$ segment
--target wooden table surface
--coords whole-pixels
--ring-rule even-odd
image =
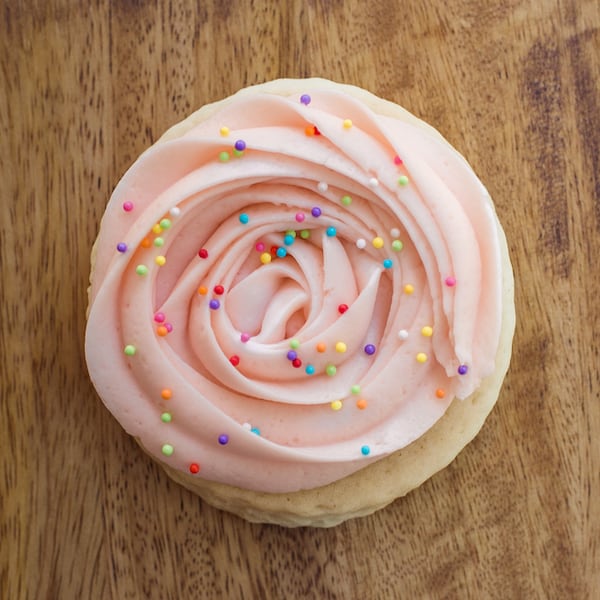
[[[269,1],[101,0],[2,0],[0,19],[0,263],[2,274],[0,293],[0,597],[4,599],[273,598],[432,598],[600,598],[600,383],[599,379],[600,289],[600,4],[595,0],[431,0],[427,2],[314,0]],[[477,439],[447,468],[414,492],[375,515],[328,530],[282,528],[250,524],[209,507],[175,484],[129,439],[99,401],[87,377],[83,353],[89,251],[111,189],[136,156],[170,126],[201,105],[268,78],[314,75],[357,84],[399,103],[437,127],[466,155],[490,190],[507,233],[515,271],[518,319],[512,366],[499,402]]]

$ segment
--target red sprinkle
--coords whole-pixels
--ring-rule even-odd
[[[292,361],[292,366],[296,368],[297,368],[301,367],[302,363],[301,359],[297,358]]]
[[[347,304],[340,304],[338,307],[338,312],[341,314],[345,313],[348,309],[349,308]]]
[[[200,468],[198,464],[194,463],[192,463],[191,465],[190,463],[189,469],[190,473],[195,474],[196,474],[199,472]]]
[[[235,355],[232,355],[229,359],[230,363],[234,366],[238,366],[240,362],[240,360],[239,356]]]
[[[214,293],[218,295],[222,295],[224,292],[224,287],[221,285],[216,285],[213,289]]]
[[[199,250],[198,255],[199,257],[204,259],[208,258],[208,251],[204,248],[203,248]]]
[[[314,135],[321,135],[321,133],[315,125],[314,128]]]
[[[270,254],[274,257],[278,256],[277,255],[278,246],[271,246],[270,250]]]
[[[394,158],[394,163],[397,165],[402,165],[403,163],[402,159],[397,155]]]

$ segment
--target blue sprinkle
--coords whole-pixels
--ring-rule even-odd
[[[290,235],[291,234],[286,234],[284,237],[284,244],[288,246],[292,245],[294,242],[294,236]]]
[[[370,454],[370,447],[366,445],[365,445],[361,447],[361,453],[365,456],[366,456]]]
[[[276,254],[279,258],[283,258],[287,255],[287,251],[285,248],[281,247],[280,247],[276,249]]]
[[[384,268],[388,269],[392,267],[393,263],[393,261],[392,260],[388,258],[383,260],[383,264]]]
[[[249,218],[248,214],[244,213],[241,213],[239,216],[239,220],[242,224],[246,224],[249,222]]]
[[[250,431],[256,435],[261,436],[259,428],[255,427],[253,427]]]
[[[315,367],[312,365],[310,364],[306,366],[305,371],[307,374],[308,375],[313,375],[315,372]]]
[[[335,227],[328,227],[326,231],[327,236],[332,237],[336,236],[337,232]]]

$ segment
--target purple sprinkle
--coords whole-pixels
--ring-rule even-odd
[[[219,444],[224,445],[226,445],[227,444],[229,440],[229,436],[226,434],[221,434],[220,436],[219,434],[218,440]]]
[[[460,365],[457,370],[457,371],[459,375],[463,375],[467,374],[468,370],[468,369],[467,365]]]
[[[287,353],[287,356],[288,360],[292,361],[296,359],[297,357],[297,352],[293,350],[289,350]]]
[[[118,243],[116,247],[119,253],[125,253],[127,250],[127,244],[121,242],[119,243]]]
[[[300,98],[300,102],[305,105],[306,105],[310,104],[311,100],[311,99],[310,95],[306,94],[303,94]]]
[[[242,150],[243,152],[246,148],[246,144],[244,140],[237,140],[234,145],[235,149],[241,152]]]
[[[376,352],[376,348],[375,345],[371,344],[367,344],[366,346],[365,344],[364,350],[367,355],[372,355]]]
[[[311,211],[312,216],[315,217],[319,217],[322,213],[321,209],[318,207],[313,207]]]
[[[209,307],[214,310],[216,310],[220,307],[220,303],[219,300],[215,299],[212,299],[209,303]]]

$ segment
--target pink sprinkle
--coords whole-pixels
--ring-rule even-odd
[[[263,252],[265,248],[265,244],[262,242],[257,242],[255,246],[256,251],[261,252]]]
[[[122,205],[124,211],[129,212],[133,210],[134,206],[132,202],[131,201],[127,201],[123,203],[123,207]]]
[[[305,216],[304,213],[296,213],[295,218],[296,221],[300,223],[304,221],[305,220]]]
[[[164,313],[160,312],[157,312],[154,316],[154,321],[158,323],[162,323],[165,321],[165,317]]]
[[[249,342],[250,336],[249,334],[244,332],[245,333],[241,333],[240,338],[243,343]]]
[[[173,331],[173,327],[169,322],[165,323],[165,327],[169,333]]]
[[[445,284],[449,287],[454,287],[456,284],[456,279],[453,277],[450,276],[445,279]]]
[[[403,163],[402,159],[397,155],[394,158],[394,163],[397,165],[402,165]]]

